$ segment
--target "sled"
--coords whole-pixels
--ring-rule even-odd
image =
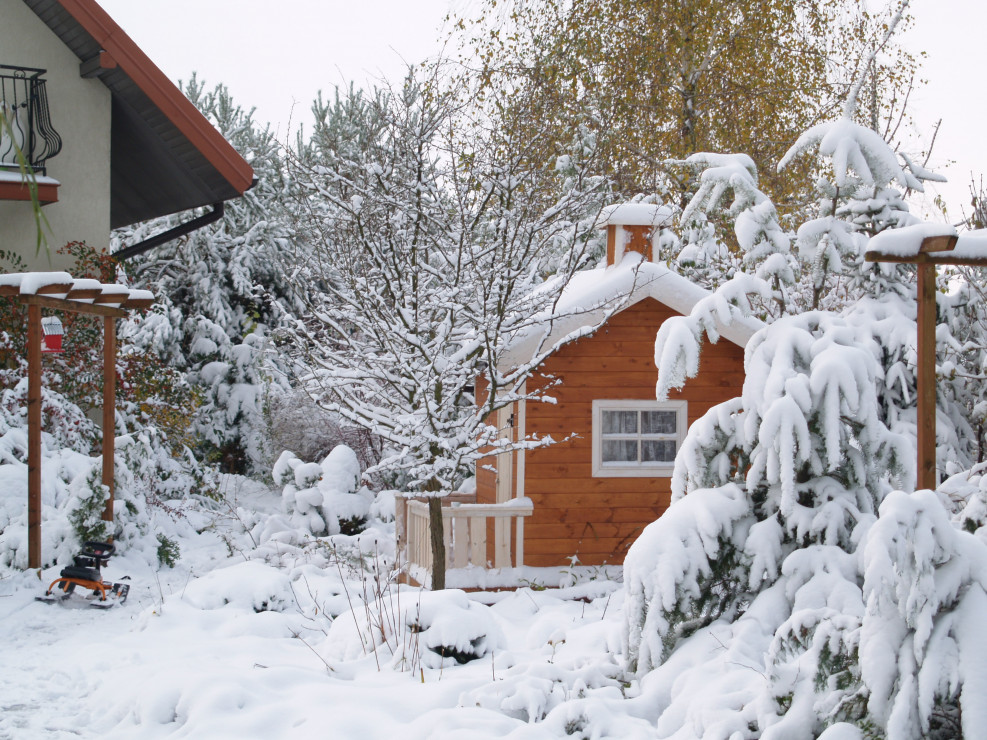
[[[91,592],[87,600],[91,607],[106,609],[126,601],[130,588],[130,583],[111,583],[102,579],[101,569],[115,552],[115,546],[110,543],[89,541],[84,543],[82,552],[74,557],[74,564],[63,568],[58,579],[52,582],[43,596],[35,597],[39,601],[50,603],[64,601],[70,598],[77,588]]]

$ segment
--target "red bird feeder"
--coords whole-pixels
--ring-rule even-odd
[[[42,332],[42,344],[41,348],[42,352],[53,353],[59,353],[63,351],[62,343],[64,331],[60,319],[56,317],[46,317],[41,320]]]

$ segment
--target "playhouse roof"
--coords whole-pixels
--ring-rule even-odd
[[[114,228],[172,213],[220,202],[242,195],[253,183],[253,169],[180,91],[94,0],[23,0],[79,59],[83,76],[98,77],[112,94],[111,125],[111,224]]]
[[[515,367],[530,360],[539,349],[552,347],[567,337],[589,336],[602,326],[608,317],[632,306],[647,298],[651,298],[684,315],[688,315],[699,301],[711,293],[663,265],[645,260],[633,253],[624,257],[619,265],[578,272],[565,287],[555,309],[555,314],[563,316],[554,320],[547,336],[544,324],[534,320],[527,331],[516,336],[509,345],[504,361],[506,366]],[[756,319],[748,318],[726,325],[716,324],[720,335],[742,348],[763,325]]]

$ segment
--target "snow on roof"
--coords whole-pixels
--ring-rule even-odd
[[[529,361],[535,353],[552,347],[567,337],[588,335],[600,327],[610,315],[624,310],[646,298],[652,298],[681,314],[688,315],[699,301],[709,296],[709,292],[663,265],[644,260],[637,253],[630,253],[617,265],[579,272],[567,284],[555,308],[556,317],[546,338],[544,322],[533,321],[527,330],[514,338],[505,353],[504,362],[507,367],[515,367]],[[746,319],[726,325],[717,324],[720,335],[742,348],[763,325],[755,319]]]
[[[98,280],[87,278],[73,278],[68,272],[26,272],[24,273],[0,273],[0,296],[16,298],[20,296],[41,295],[62,299],[70,302],[91,304],[96,303],[121,304],[123,308],[148,308],[154,300],[154,294],[147,290],[130,288],[114,283],[102,283]]]
[[[597,227],[602,228],[611,225],[640,226],[660,226],[671,225],[675,215],[673,209],[666,205],[662,205],[639,203],[625,203],[607,206],[603,208],[597,222]]]
[[[30,272],[23,273],[0,274],[0,286],[17,287],[21,295],[31,295],[48,286],[71,284],[74,280],[68,272]]]
[[[954,227],[946,224],[921,223],[899,229],[888,229],[873,237],[867,245],[867,252],[875,252],[885,256],[904,258],[915,258],[919,254],[923,239],[940,236],[958,236],[955,247],[948,252],[950,257],[965,258],[987,257],[987,230],[978,230],[958,234]]]

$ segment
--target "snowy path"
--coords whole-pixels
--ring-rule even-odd
[[[120,629],[120,614],[101,613],[88,609],[72,609],[35,602],[29,589],[19,591],[0,600],[0,632],[4,636],[0,651],[0,738],[63,738],[80,736],[80,727],[87,727],[92,720],[91,704],[88,700],[98,668],[109,664],[106,654],[93,654],[91,644],[103,651]],[[35,592],[41,594],[44,587],[39,584]]]

